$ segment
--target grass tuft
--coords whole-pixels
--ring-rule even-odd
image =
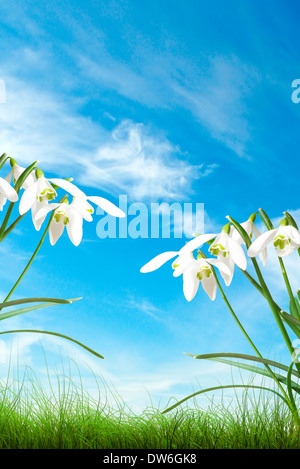
[[[47,394],[34,376],[24,381],[17,386],[3,382],[0,388],[0,449],[223,449],[288,449],[299,448],[300,436],[295,431],[287,408],[280,402],[275,402],[273,397],[267,397],[260,395],[258,399],[252,396],[249,390],[242,395],[237,405],[216,404],[212,401],[207,409],[198,408],[196,399],[193,407],[178,407],[171,412],[163,415],[157,408],[149,407],[138,415],[129,410],[125,404],[116,399],[117,408],[112,408],[102,396],[96,399],[87,394],[81,385],[77,385],[66,376],[60,377],[56,391],[52,390]]]

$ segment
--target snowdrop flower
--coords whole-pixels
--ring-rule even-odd
[[[166,262],[176,256],[178,256],[173,263],[172,266],[174,270],[173,276],[176,277],[183,275],[183,290],[185,298],[190,301],[196,296],[200,282],[201,282],[203,288],[213,302],[216,296],[217,284],[216,279],[211,266],[215,266],[228,275],[231,273],[225,264],[216,259],[195,259],[192,252],[186,252],[182,254],[179,252],[170,251],[158,255],[140,269],[142,273],[150,272],[159,268]]]
[[[0,177],[0,210],[2,211],[5,204],[8,199],[12,202],[16,202],[18,199],[18,195],[14,188],[9,183],[11,178],[10,174],[3,178]]]
[[[36,230],[40,229],[43,219],[37,221],[35,217],[37,212],[50,201],[54,199],[58,195],[50,183],[44,176],[43,172],[37,168],[36,173],[36,180],[31,184],[27,185],[23,194],[20,201],[19,207],[19,211],[20,215],[24,215],[28,211],[31,209],[32,219]]]
[[[46,179],[43,172],[38,168],[35,173],[36,178],[34,182],[26,187],[20,202],[19,209],[21,216],[31,209],[32,219],[36,230],[39,230],[46,216],[47,212],[44,217],[36,217],[38,212],[57,196],[57,192],[53,187],[51,183],[53,179]],[[58,186],[65,188],[72,196],[85,196],[84,193],[73,184],[67,181],[58,178],[54,180],[60,185]]]
[[[221,275],[224,280],[226,285],[229,286],[233,278],[234,268],[235,264],[244,271],[247,266],[247,260],[245,254],[241,245],[228,234],[229,228],[229,224],[226,224],[219,235],[213,234],[200,235],[189,242],[178,252],[181,254],[191,251],[199,247],[206,242],[215,238],[209,248],[209,252],[213,255],[217,256],[218,260],[221,260],[228,268],[227,273],[220,270]]]
[[[37,213],[35,217],[37,222],[44,220],[46,216],[50,211],[55,210],[49,227],[49,237],[52,247],[62,235],[65,227],[67,228],[68,235],[71,241],[75,246],[79,245],[82,239],[83,231],[83,220],[92,221],[91,214],[86,209],[86,207],[83,209],[73,203],[69,204],[67,200],[61,203],[53,203],[42,207]]]
[[[280,224],[279,228],[270,230],[264,233],[252,243],[248,250],[249,257],[254,257],[260,253],[265,249],[270,242],[272,242],[278,256],[282,257],[290,255],[294,250],[300,248],[300,232],[296,228],[292,226],[287,224],[287,220],[285,218]]]

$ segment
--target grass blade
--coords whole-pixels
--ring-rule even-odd
[[[14,310],[4,313],[0,314],[0,321],[3,320],[19,315],[36,310],[52,306],[58,305],[58,303],[43,303],[45,304],[30,306],[31,307],[22,308]]]
[[[42,302],[62,304],[69,304],[75,301],[77,301],[81,299],[82,298],[66,299],[51,298],[45,297],[36,297],[34,298],[27,298],[16,300],[9,301],[2,303],[0,303],[0,309],[21,304],[30,303]]]
[[[284,397],[279,393],[269,388],[253,385],[223,385],[205,389],[192,394],[186,397],[175,404],[169,407],[162,412],[162,414],[164,414],[172,410],[187,400],[198,395],[208,392],[216,390],[232,388],[250,388],[264,390],[270,391],[278,396],[288,405],[288,403]]]
[[[287,372],[288,372],[289,367],[285,365],[268,359],[257,357],[251,355],[234,353],[216,353],[196,355],[192,354],[184,353],[187,355],[192,357],[196,359],[210,359],[227,357],[230,358],[238,358],[263,363],[283,370]],[[292,374],[298,378],[300,378],[300,373],[296,372],[298,371],[293,370]]]
[[[94,355],[99,358],[104,359],[106,358],[104,357],[92,349],[78,341],[68,336],[59,333],[51,332],[53,331],[35,330],[28,329],[26,330],[16,330],[6,331],[0,332],[0,335],[14,333],[33,333],[46,334],[55,336],[66,339],[77,344],[78,345]]]

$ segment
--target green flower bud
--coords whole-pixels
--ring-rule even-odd
[[[37,179],[38,179],[42,177],[44,177],[44,175],[43,171],[38,168],[36,168],[35,174]]]

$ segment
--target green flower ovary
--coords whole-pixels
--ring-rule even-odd
[[[62,222],[65,226],[66,225],[69,223],[69,219],[63,211],[56,211],[53,218],[54,218],[57,223],[58,223]]]
[[[39,202],[43,202],[43,200],[51,201],[52,200],[56,197],[56,192],[53,190],[47,188],[43,190],[37,198],[38,198]]]
[[[204,267],[201,267],[199,272],[197,274],[198,279],[201,280],[203,279],[203,276],[205,276],[209,279],[212,274],[212,271],[210,267],[206,266],[202,266]]]
[[[290,244],[290,239],[287,238],[281,235],[277,235],[274,239],[274,241],[273,243],[275,248],[277,248],[281,250],[284,250],[286,246]]]
[[[224,258],[228,256],[228,252],[223,245],[219,244],[214,244],[209,248],[209,252],[214,255],[216,256],[220,256],[220,255],[224,257]]]

